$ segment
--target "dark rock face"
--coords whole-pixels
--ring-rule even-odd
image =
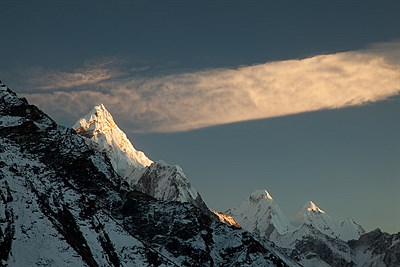
[[[353,261],[348,262],[343,258],[340,257],[340,255],[335,254],[331,248],[324,242],[319,239],[310,236],[296,244],[296,250],[301,254],[306,255],[306,258],[310,259],[315,257],[320,259],[332,266],[348,266],[350,267],[355,265]]]
[[[15,232],[14,217],[13,211],[9,203],[11,203],[13,199],[10,190],[10,188],[6,182],[4,182],[1,188],[0,193],[1,203],[4,208],[4,218],[2,218],[1,222],[3,226],[0,230],[0,261],[6,261],[11,250],[12,240],[14,236]]]
[[[285,266],[284,262],[270,249],[262,245],[250,234],[240,229],[234,229],[217,221],[209,213],[189,203],[162,202],[142,193],[135,191],[115,173],[108,158],[103,154],[88,147],[82,138],[73,130],[59,126],[36,107],[19,98],[8,87],[0,87],[0,266],[192,266]]]
[[[154,199],[150,199],[147,195],[142,195],[137,194],[130,194],[122,206],[121,211],[123,215],[123,225],[130,233],[151,244],[155,247],[163,247],[169,251],[174,257],[183,257],[181,264],[184,266],[218,266],[222,265],[231,266],[242,266],[251,265],[255,260],[263,262],[270,262],[278,266],[285,266],[284,262],[270,251],[264,247],[249,233],[243,230],[230,228],[226,225],[216,221],[198,208],[188,203],[170,202],[160,202]],[[210,256],[214,254],[219,254],[219,259]]]
[[[379,228],[368,233],[363,234],[358,240],[353,240],[349,241],[349,245],[353,250],[355,254],[363,254],[370,253],[372,257],[377,259],[381,265],[390,266],[400,266],[400,233],[394,234],[390,234],[382,232]],[[365,264],[367,266],[373,266],[373,262]]]

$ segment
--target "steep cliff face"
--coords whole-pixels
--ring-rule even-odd
[[[73,130],[59,126],[36,107],[19,98],[7,86],[1,85],[0,94],[0,266],[227,266],[285,266],[285,264],[270,247],[261,244],[249,233],[240,229],[235,229],[221,223],[205,212],[190,203],[169,202],[161,201],[132,189],[114,170],[112,163],[107,155],[87,145],[84,139]]]

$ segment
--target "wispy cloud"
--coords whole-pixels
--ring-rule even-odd
[[[65,75],[67,81],[62,81],[61,76],[47,79],[43,89],[49,90],[53,88],[79,86],[88,83],[95,83],[96,87],[90,90],[61,91],[47,92],[25,95],[29,100],[43,108],[55,117],[67,114],[78,118],[97,104],[104,103],[113,115],[125,125],[130,125],[131,129],[138,132],[162,132],[185,131],[210,126],[242,121],[287,115],[326,109],[333,109],[364,104],[385,99],[399,93],[399,61],[398,57],[399,41],[376,45],[366,50],[345,52],[326,55],[321,55],[299,60],[287,60],[230,69],[214,69],[149,78],[139,78],[135,76],[121,77],[119,73],[109,72],[104,73],[94,68],[84,71],[78,71]]]
[[[86,62],[83,67],[71,72],[46,69],[41,67],[33,67],[26,71],[23,76],[29,86],[38,90],[47,90],[64,89],[96,84],[100,82],[115,78],[120,75],[120,71],[114,66],[117,64],[117,60],[113,58],[108,58],[108,59]]]

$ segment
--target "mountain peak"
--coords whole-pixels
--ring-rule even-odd
[[[263,236],[269,237],[274,232],[283,235],[291,229],[291,225],[277,204],[265,189],[263,190],[257,190],[251,193],[249,197],[242,202],[238,207],[228,210],[228,213],[245,229]]]
[[[126,136],[126,134],[118,127],[113,118],[103,104],[101,104],[96,106],[86,115],[75,123],[73,127],[77,133],[89,139],[98,145],[103,150],[107,153],[110,158],[114,168],[123,178],[130,177],[134,174],[139,175],[138,170],[150,165],[153,163],[144,153],[135,149],[132,144]]]
[[[311,201],[307,201],[304,205],[302,209],[300,210],[304,212],[306,211],[316,213],[320,213],[325,214],[325,211],[321,210],[315,203]]]
[[[110,117],[112,118],[111,114],[110,114],[106,108],[103,103],[100,103],[100,105],[94,106],[93,110],[95,110],[97,112],[101,112],[100,114],[96,114],[97,116]]]
[[[105,134],[110,132],[112,128],[113,129],[118,128],[112,116],[108,111],[103,104],[101,104],[96,106],[85,116],[75,123],[73,127],[79,134],[88,135],[97,135],[103,133]]]
[[[269,194],[267,190],[263,189],[264,190],[256,190],[250,194],[249,199],[250,201],[254,202],[258,202],[263,199],[265,199],[269,201],[272,201],[273,199],[270,194]]]
[[[310,225],[324,234],[333,238],[339,238],[345,241],[353,239],[358,239],[360,235],[364,233],[364,231],[362,227],[356,223],[350,218],[343,221],[342,222],[336,219],[331,217],[322,210],[312,201],[308,201],[298,212],[293,223],[295,226]]]
[[[99,149],[107,154],[115,171],[127,182],[137,190],[161,200],[171,201],[188,202],[193,204],[203,210],[209,212],[207,207],[200,195],[194,187],[192,187],[181,167],[169,165],[163,161],[153,162],[142,152],[135,149],[130,141],[122,130],[117,126],[112,117],[103,104],[96,106],[73,126],[77,133],[89,139],[89,141]]]

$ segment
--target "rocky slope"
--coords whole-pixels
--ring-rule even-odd
[[[368,233],[363,234],[358,240],[352,240],[348,242],[352,249],[352,253],[355,260],[358,264],[358,266],[400,266],[400,233],[394,234],[383,233],[379,228]]]
[[[0,266],[256,266],[287,266],[271,248],[257,241],[253,235],[241,229],[229,227],[190,203],[170,202],[161,201],[132,189],[114,170],[110,159],[104,154],[87,145],[84,139],[73,130],[59,126],[36,107],[19,98],[7,86],[1,85],[0,92]]]

